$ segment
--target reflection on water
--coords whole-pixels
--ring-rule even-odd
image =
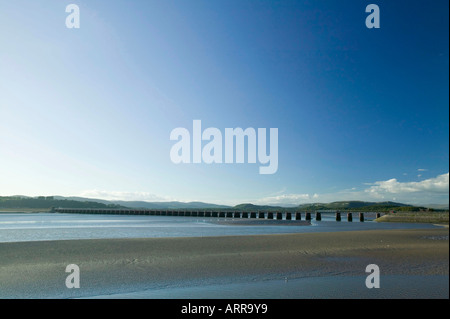
[[[380,223],[371,221],[361,222],[357,221],[351,222],[336,222],[331,215],[323,215],[323,221],[312,221],[310,226],[261,226],[223,225],[217,224],[218,218],[155,216],[109,215],[87,215],[65,214],[35,213],[25,214],[0,214],[0,242],[36,241],[47,240],[122,238],[186,237],[277,234],[315,232],[327,232],[361,230],[420,228],[433,228],[437,226],[422,224]]]

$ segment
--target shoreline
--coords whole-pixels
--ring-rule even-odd
[[[275,278],[296,278],[320,276],[365,276],[365,267],[369,264],[376,263],[385,275],[449,275],[449,253],[448,228],[432,229],[377,230],[325,233],[301,233],[297,234],[202,237],[125,239],[93,239],[29,242],[0,243],[0,298],[66,298],[110,294],[184,284],[212,284],[238,278],[252,278],[256,280]],[[69,264],[78,264],[83,289],[66,289],[65,284],[65,267]]]
[[[426,223],[444,225],[449,225],[449,212],[436,213],[438,212],[397,212],[393,214],[387,214],[380,217],[375,220],[378,222],[382,222],[403,223]]]

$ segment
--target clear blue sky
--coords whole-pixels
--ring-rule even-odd
[[[288,205],[339,200],[392,200],[416,204],[449,203],[449,38],[448,1],[315,0],[311,1],[205,1],[130,1],[68,0],[0,1],[0,195],[72,195],[111,199],[202,201],[235,205],[244,202]],[[259,175],[258,164],[173,164],[169,155],[174,142],[168,139],[173,128],[184,127],[191,130],[194,119],[200,119],[204,128],[278,128],[279,166],[275,175]],[[381,29],[367,29],[365,6],[376,3],[381,9]],[[66,29],[66,6],[72,3],[80,7],[81,29]]]

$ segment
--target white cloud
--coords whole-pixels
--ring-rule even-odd
[[[310,195],[308,194],[289,194],[265,197],[254,202],[258,204],[275,205],[297,205],[307,203],[315,203],[319,202],[326,203],[336,201],[350,200],[371,201],[396,201],[408,204],[420,205],[431,204],[443,204],[448,203],[449,195],[449,173],[418,182],[400,182],[395,178],[384,181],[379,181],[371,183],[363,183],[367,187],[361,191],[354,188],[342,190],[332,193],[326,193]]]
[[[385,181],[379,181],[374,183],[374,185],[364,191],[370,193],[383,194],[387,193],[391,194],[408,193],[420,192],[443,193],[449,193],[449,173],[438,176],[434,178],[427,179],[419,182],[398,182],[396,178]]]
[[[247,201],[256,204],[265,205],[295,206],[300,204],[321,202],[326,203],[336,201],[350,200],[373,201],[396,201],[408,204],[423,205],[432,203],[435,204],[444,204],[448,203],[449,197],[449,172],[436,177],[417,182],[400,182],[395,178],[384,181],[380,181],[369,183],[364,183],[365,187],[361,190],[355,187],[338,191],[331,193],[319,193],[309,194],[305,193],[297,194],[282,194],[285,189],[282,190],[265,197]],[[110,200],[141,201],[150,201],[154,202],[163,201],[186,201],[179,198],[173,198],[166,196],[162,196],[146,192],[131,192],[115,191],[87,190],[80,193],[79,196],[91,198]],[[238,203],[226,203],[211,199],[208,202],[233,205],[246,201],[241,201]]]
[[[418,171],[421,172],[428,171],[428,169],[419,168]]]

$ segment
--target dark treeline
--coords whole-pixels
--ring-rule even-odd
[[[119,205],[111,204],[104,204],[96,202],[86,201],[64,200],[57,200],[52,197],[24,198],[26,197],[0,197],[0,208],[23,208],[50,209],[53,207],[70,208],[124,208]]]
[[[319,211],[333,211],[368,212],[375,212],[406,211],[410,212],[429,211],[440,211],[421,207],[411,206],[399,203],[389,202],[383,202],[375,203],[369,202],[350,201],[346,202],[321,203],[311,204],[305,204],[293,207],[287,207],[249,204],[242,204],[231,207],[224,208],[213,207],[205,207],[206,204],[200,203],[204,207],[194,208],[196,207],[174,208],[177,210],[196,209],[200,211],[236,211],[255,212],[262,211],[284,212]],[[104,208],[108,209],[115,208],[119,208],[124,209],[129,208],[134,209],[143,207],[131,206],[124,206],[112,203],[101,203],[91,200],[88,201],[67,199],[56,199],[52,196],[46,197],[43,196],[37,197],[11,196],[5,197],[0,197],[0,208],[7,209],[33,208],[50,210],[52,208],[84,208],[99,209]],[[174,209],[170,207],[170,203],[167,203],[168,207],[159,207],[155,209]],[[178,206],[183,206],[180,202]]]

